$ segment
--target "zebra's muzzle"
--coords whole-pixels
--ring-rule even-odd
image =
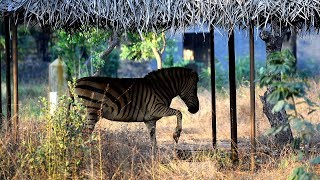
[[[188,111],[193,114],[197,113],[199,109],[199,107],[191,107],[187,109],[189,110]]]

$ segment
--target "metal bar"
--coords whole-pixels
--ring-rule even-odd
[[[254,49],[254,26],[253,22],[250,22],[250,37],[249,41],[250,45],[250,111],[251,131],[251,169],[253,172],[255,168],[255,164],[256,144],[256,124],[255,105],[255,68]]]
[[[17,40],[18,42],[17,35],[17,24],[16,26],[14,19],[11,24],[12,38],[12,51],[13,69],[13,108],[14,112],[13,117],[13,136],[15,141],[19,140],[18,139],[19,120],[18,111],[18,55]]]
[[[2,105],[2,88],[0,88],[0,130],[2,127],[3,116]],[[2,53],[1,51],[0,53],[0,87],[2,84],[2,70],[1,66],[2,62],[2,56],[3,58]],[[1,50],[2,48],[0,44]],[[5,29],[0,29],[3,30]]]
[[[2,127],[2,120],[3,116],[2,107],[2,88],[0,88],[0,130]],[[2,78],[1,74],[2,74],[1,70],[2,58],[2,52],[0,52],[0,87],[2,83]],[[1,48],[2,50],[2,47]]]
[[[11,53],[10,38],[10,17],[9,15],[5,15],[4,17],[5,33],[5,45],[6,63],[6,85],[7,103],[7,130],[11,131],[11,99],[10,74]]]
[[[212,106],[212,142],[213,148],[216,148],[217,138],[216,119],[216,101],[215,94],[216,96],[215,81],[215,64],[214,39],[214,27],[211,27],[210,32],[210,57],[211,79],[211,88]]]
[[[237,162],[238,161],[238,157],[237,138],[237,124],[236,97],[236,83],[235,64],[235,48],[234,35],[234,31],[232,31],[229,37],[228,42],[229,63],[229,76],[230,96],[230,112],[231,132],[231,150],[232,156],[231,158],[233,162]]]

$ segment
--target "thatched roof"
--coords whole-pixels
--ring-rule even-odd
[[[204,27],[203,24],[210,24],[216,27],[222,27],[226,29],[232,29],[237,26],[248,27],[249,21],[253,19],[257,26],[261,27],[266,25],[272,21],[285,25],[299,22],[308,27],[320,28],[320,0],[2,0],[0,4],[0,12],[14,12],[19,14],[23,18],[26,23],[33,21],[44,25],[48,25],[54,28],[66,28],[74,26],[94,26],[108,28],[115,30],[122,30],[154,31],[163,29],[182,30],[193,25]]]

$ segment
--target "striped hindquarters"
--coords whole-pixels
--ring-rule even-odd
[[[105,91],[107,86],[100,82],[95,82],[93,78],[82,78],[77,81],[75,88],[75,93],[77,97],[79,99],[83,106],[85,106],[87,110],[87,119],[86,123],[88,128],[90,134],[93,130],[96,123],[99,119],[101,106],[104,98]]]
[[[92,77],[88,78],[83,78],[78,80],[75,88],[75,92],[82,101],[84,106],[88,109],[88,115],[94,115],[95,113],[100,116],[109,120],[126,122],[143,121],[147,118],[149,120],[148,114],[149,112],[147,107],[153,106],[155,102],[155,97],[150,87],[146,84],[144,79],[140,78],[129,78],[123,79],[113,78]]]

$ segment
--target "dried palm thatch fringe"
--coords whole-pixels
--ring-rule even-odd
[[[320,28],[320,0],[2,0],[0,3],[0,10],[2,13],[7,12],[14,12],[20,14],[26,23],[31,22],[37,22],[44,25],[48,25],[55,29],[73,27],[71,26],[90,27],[94,26],[97,27],[108,28],[117,31],[135,30],[140,32],[151,31],[161,31],[164,29],[170,29],[176,31],[183,30],[193,25],[206,28],[209,23],[215,27],[221,27],[227,30],[231,30],[238,26],[247,28],[251,19],[255,22],[257,27],[264,27],[272,21],[286,25],[297,23],[307,28]]]

